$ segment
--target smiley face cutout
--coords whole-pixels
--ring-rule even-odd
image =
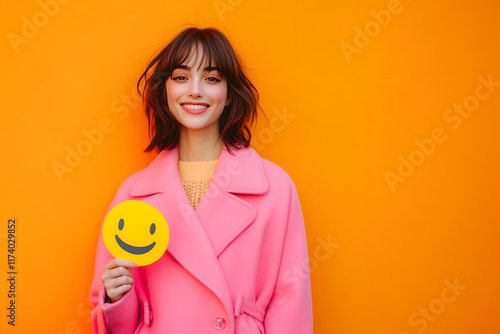
[[[136,200],[129,200],[120,203],[110,210],[104,221],[102,234],[105,245],[111,254],[116,258],[120,258],[132,261],[136,263],[140,266],[144,266],[152,263],[158,260],[164,253],[167,248],[169,237],[169,228],[165,218],[155,207],[147,203]]]

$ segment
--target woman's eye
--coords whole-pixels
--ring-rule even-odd
[[[210,77],[206,79],[209,81],[216,82],[220,82],[221,80],[217,78],[213,77]]]
[[[183,80],[187,78],[183,76],[182,76],[177,76],[172,79],[174,80]]]

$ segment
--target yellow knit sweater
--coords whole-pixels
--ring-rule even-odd
[[[213,160],[211,161],[178,161],[178,168],[181,180],[187,196],[194,210],[199,202],[209,185],[217,164],[218,160]]]

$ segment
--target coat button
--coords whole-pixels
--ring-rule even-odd
[[[226,326],[226,320],[224,318],[220,317],[219,317],[215,319],[214,324],[214,325],[217,330],[223,330]]]

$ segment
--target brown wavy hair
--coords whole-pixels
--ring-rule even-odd
[[[145,152],[156,149],[160,152],[165,149],[171,149],[179,144],[180,125],[168,108],[167,95],[165,87],[166,80],[172,77],[173,70],[189,58],[192,52],[197,52],[200,44],[203,50],[202,64],[208,61],[210,67],[214,66],[218,68],[222,77],[226,79],[230,104],[225,107],[219,119],[219,134],[230,153],[232,148],[237,149],[250,146],[251,134],[249,127],[255,122],[257,115],[257,108],[262,109],[259,103],[259,93],[244,72],[239,57],[224,34],[215,28],[210,27],[203,29],[195,27],[190,27],[177,34],[170,43],[159,52],[149,63],[137,83],[137,89],[141,96],[149,127],[150,143]],[[139,89],[139,85],[144,78],[144,85],[142,95]]]

